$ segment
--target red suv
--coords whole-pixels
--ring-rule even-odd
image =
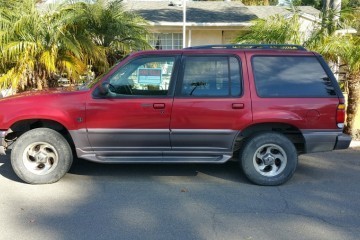
[[[296,168],[299,154],[348,148],[351,138],[342,133],[345,112],[344,97],[330,69],[320,55],[295,45],[212,45],[165,51],[145,51],[133,53],[113,68],[105,75],[87,84],[75,91],[59,90],[25,93],[0,100],[0,153],[5,154],[5,150],[11,148],[11,163],[16,174],[24,181],[30,183],[50,183],[58,181],[69,170],[74,156],[101,163],[224,163],[234,156],[239,158],[240,166],[249,180],[260,185],[279,185],[290,179]]]

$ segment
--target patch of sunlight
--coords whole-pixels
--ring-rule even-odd
[[[119,219],[121,219],[122,223],[122,224],[126,225],[131,228],[139,230],[142,230],[154,228],[158,226],[158,223],[156,213],[152,213],[152,212],[146,209],[137,208],[133,207],[128,207],[130,208],[121,209],[117,214]]]

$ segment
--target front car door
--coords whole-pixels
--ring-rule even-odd
[[[118,69],[106,80],[102,84],[108,85],[109,92],[104,96],[100,95],[99,87],[93,92],[93,96],[88,102],[86,108],[86,121],[88,138],[90,142],[92,150],[96,155],[97,160],[109,162],[161,161],[162,152],[170,149],[169,130],[171,110],[172,110],[173,94],[172,87],[174,75],[174,71],[178,57],[173,55],[160,55],[156,56],[149,56],[137,57]]]

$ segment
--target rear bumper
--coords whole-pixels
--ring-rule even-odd
[[[0,131],[0,155],[6,155],[5,149],[6,151],[6,145],[5,138],[7,131]]]
[[[350,144],[352,139],[351,136],[350,136],[346,134],[342,134],[338,136],[337,135],[337,139],[334,149],[346,149],[348,148]]]
[[[332,131],[334,130],[324,131],[304,130],[302,131],[305,142],[305,153],[319,152],[335,150],[341,149],[345,149],[349,147],[351,141],[351,137],[348,135],[341,132],[343,131]]]

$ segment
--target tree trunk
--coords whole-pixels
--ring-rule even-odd
[[[47,74],[45,70],[43,70],[42,79],[43,86],[44,88],[48,88],[48,78]]]
[[[38,78],[37,81],[37,90],[42,90],[42,82],[40,78]]]
[[[340,14],[341,8],[342,0],[332,0],[331,3],[331,8],[334,12],[333,15],[333,19],[334,23],[337,23],[338,22],[340,18]]]
[[[42,90],[42,83],[40,74],[36,73],[35,72],[35,77],[37,90]]]
[[[328,33],[329,34],[333,33],[336,29],[336,26],[340,18],[341,4],[342,0],[322,0],[323,4],[322,12],[323,14],[322,24],[324,29],[325,27]]]
[[[330,4],[331,0],[322,0],[323,4],[323,8],[322,9],[323,13],[326,13],[330,8]]]
[[[322,30],[325,31],[329,31],[328,23],[329,17],[330,1],[331,0],[322,0],[323,5],[322,10]]]
[[[348,104],[346,114],[347,114],[346,121],[346,125],[344,131],[349,134],[354,135],[355,133],[353,130],[354,122],[357,111],[357,107],[360,102],[360,74],[356,74],[358,75],[351,75],[349,79],[348,86]]]

